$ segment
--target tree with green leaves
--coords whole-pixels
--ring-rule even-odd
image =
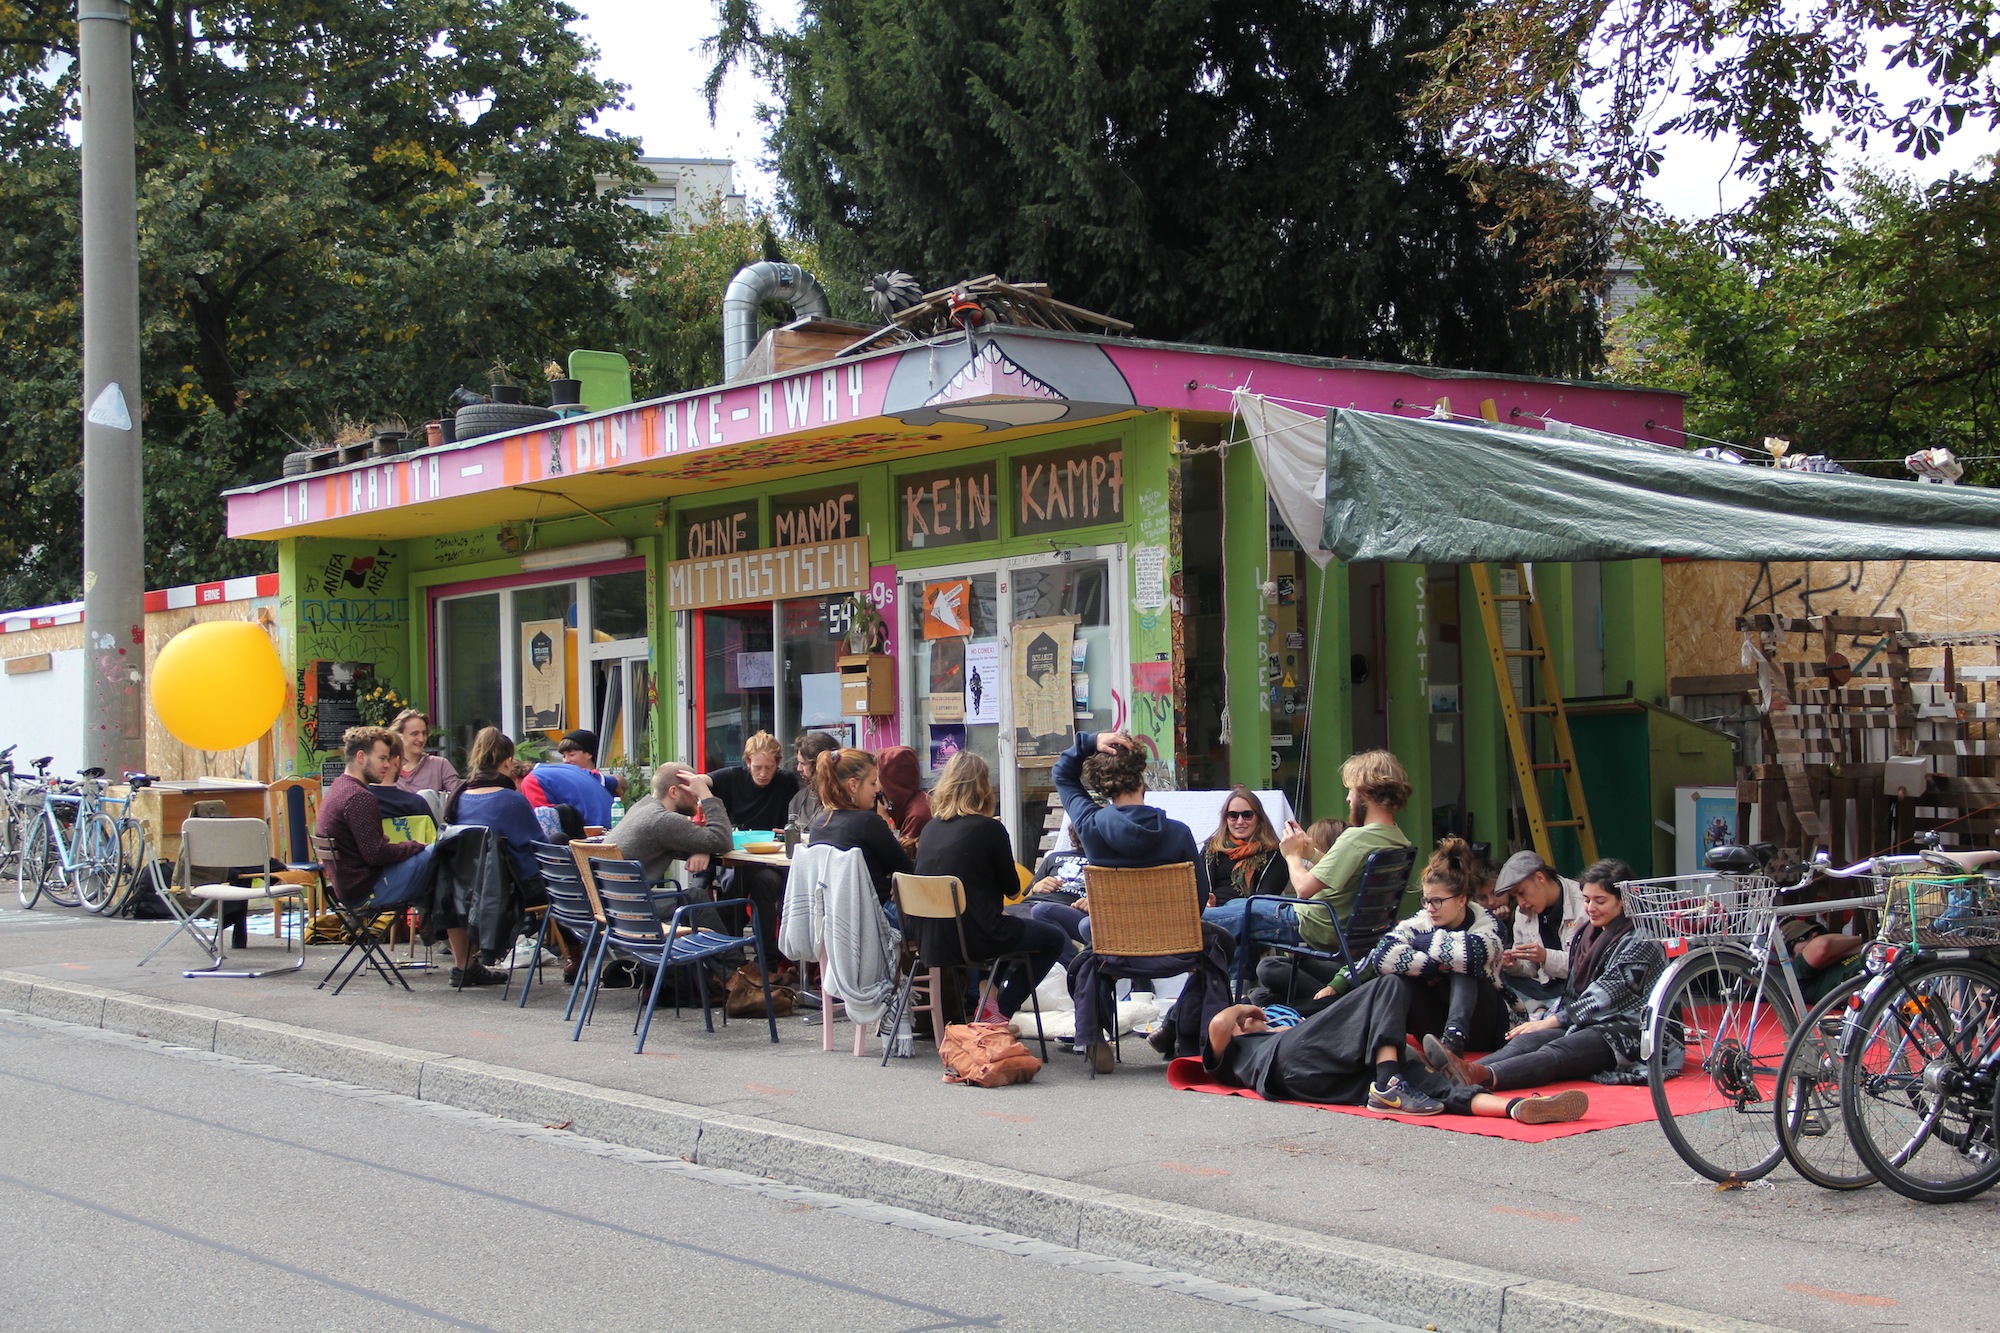
[[[1967,481],[2000,482],[1993,455],[2000,452],[2000,182],[1990,168],[1982,177],[1961,176],[1921,188],[1902,178],[1858,174],[1849,201],[1822,201],[1783,226],[1662,222],[1637,228],[1629,251],[1643,266],[1649,291],[1612,328],[1611,373],[1619,378],[1687,392],[1689,430],[1754,450],[1766,435],[1789,439],[1798,452],[1825,454],[1873,476],[1907,476],[1900,460],[1919,449],[1945,445],[1967,460]]]
[[[1888,145],[1921,161],[1937,152],[1952,134],[2000,129],[2000,42],[1993,0],[1723,0],[1638,0],[1611,6],[1597,0],[1477,0],[1446,39],[1424,57],[1432,72],[1412,108],[1469,160],[1554,173],[1610,192],[1621,204],[1634,205],[1663,160],[1657,134],[1674,132],[1738,143],[1737,172],[1751,184],[1763,207],[1778,212],[1809,205],[1834,186],[1837,154]],[[1879,56],[1879,68],[1914,75],[1922,86],[1915,96],[1884,90],[1868,69]]]
[[[270,568],[269,547],[224,540],[222,488],[277,475],[281,455],[342,421],[434,418],[454,384],[479,384],[495,362],[523,373],[603,336],[618,308],[618,276],[653,223],[616,199],[639,175],[635,143],[590,129],[620,91],[591,73],[592,48],[566,26],[578,15],[559,0],[333,0],[313,5],[252,5],[239,0],[136,0],[133,10],[149,586]],[[16,374],[0,385],[0,600],[15,606],[76,596],[80,575],[78,150],[64,132],[77,113],[74,8],[25,4],[0,10],[0,337]]]
[[[743,61],[772,88],[771,145],[787,217],[816,244],[841,295],[880,269],[907,269],[930,287],[985,273],[1049,282],[1059,298],[1132,321],[1140,335],[1288,351],[1514,372],[1582,374],[1599,360],[1598,315],[1590,293],[1606,255],[1601,219],[1584,195],[1564,195],[1572,219],[1559,246],[1542,244],[1544,223],[1507,214],[1469,191],[1438,137],[1413,127],[1404,108],[1424,76],[1414,57],[1440,44],[1469,0],[1186,0],[1137,6],[1118,0],[804,0],[796,29],[766,28],[754,0],[723,0],[711,97],[728,69]]]

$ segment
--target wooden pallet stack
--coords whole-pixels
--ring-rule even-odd
[[[1901,618],[1832,615],[1804,617],[1764,614],[1738,619],[1754,681],[1745,680],[1762,725],[1764,762],[1739,769],[1739,827],[1751,827],[1752,809],[1761,816],[1760,835],[1800,859],[1823,847],[1837,860],[1851,860],[1903,845],[1918,830],[1947,825],[1946,846],[1990,846],[2000,822],[1988,807],[2000,802],[2000,772],[1995,772],[1993,719],[2000,706],[2000,633],[1930,634],[1905,630]],[[1992,665],[1967,665],[1962,659],[1972,652],[1991,659]]]

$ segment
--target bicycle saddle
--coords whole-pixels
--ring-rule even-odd
[[[52,756],[44,756],[33,761],[33,766],[39,770],[46,770],[54,761]]]
[[[0,749],[0,760],[4,760],[10,757],[18,747],[18,743],[7,745],[4,749]]]
[[[155,776],[142,772],[127,772],[122,775],[127,783],[135,790],[151,786],[156,780]]]
[[[1726,873],[1746,873],[1755,871],[1760,863],[1756,854],[1751,848],[1739,846],[1719,846],[1709,850],[1704,859],[1708,869]]]
[[[1965,870],[1974,870],[2000,861],[2000,850],[1984,850],[1950,851],[1939,850],[1929,853],[1950,861]]]
[[[92,766],[79,770],[79,776],[85,779],[94,780],[104,777],[105,770],[100,766]]]

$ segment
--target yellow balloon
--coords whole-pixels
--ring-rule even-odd
[[[218,621],[197,624],[180,631],[160,651],[151,670],[150,687],[153,709],[166,730],[187,746],[204,751],[230,750],[249,744],[269,730],[284,708],[286,685],[284,668],[266,630],[252,622]]]

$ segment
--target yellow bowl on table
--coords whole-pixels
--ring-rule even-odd
[[[745,853],[756,855],[774,855],[782,852],[783,846],[781,842],[771,841],[745,843],[742,849]]]

